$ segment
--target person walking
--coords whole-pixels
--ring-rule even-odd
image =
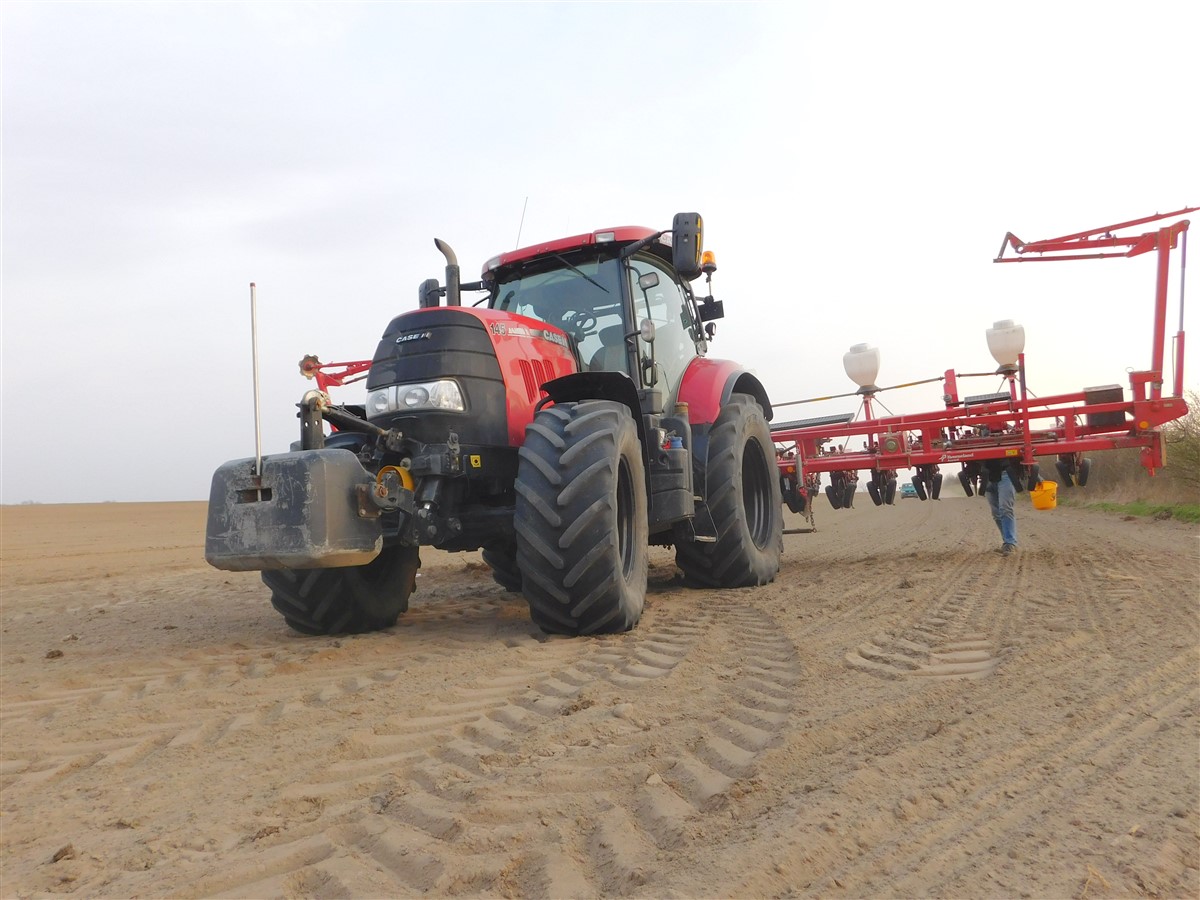
[[[985,493],[992,516],[1001,534],[1003,543],[998,551],[1006,556],[1011,555],[1016,551],[1018,543],[1015,509],[1015,497],[1017,492],[1024,490],[1024,482],[1019,464],[1013,463],[1003,458],[985,460],[983,464],[987,477],[987,485]]]

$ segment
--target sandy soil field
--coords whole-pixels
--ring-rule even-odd
[[[410,612],[387,633],[308,639],[288,631],[255,574],[219,573],[202,562],[204,503],[5,507],[2,513],[1,895],[166,896],[876,897],[1198,897],[1200,883],[1200,528],[1065,509],[1039,513],[1021,504],[1022,553],[1006,559],[982,500],[958,498],[874,508],[861,494],[855,510],[818,509],[817,534],[787,536],[780,580],[760,589],[718,592],[682,588],[669,551],[654,550],[647,612],[635,632],[596,639],[547,638],[532,626],[522,601],[496,587],[477,555],[427,553]]]

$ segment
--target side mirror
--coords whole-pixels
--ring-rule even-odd
[[[639,277],[638,282],[639,289],[644,293],[660,284],[658,273],[651,271]]]
[[[419,307],[423,309],[438,306],[443,292],[438,280],[435,278],[426,280],[420,285],[418,295]]]
[[[679,213],[674,216],[672,231],[672,260],[674,268],[681,277],[692,281],[702,273],[701,260],[703,245],[703,233],[702,217],[697,213]]]

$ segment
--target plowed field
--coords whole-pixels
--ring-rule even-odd
[[[1065,509],[1036,513],[1020,498],[1021,553],[1005,559],[983,500],[958,498],[874,508],[862,494],[853,510],[834,512],[821,503],[816,534],[787,536],[781,577],[765,588],[724,592],[683,588],[669,550],[653,549],[647,610],[636,631],[597,639],[546,638],[531,623],[522,599],[497,587],[477,554],[426,553],[410,612],[383,634],[304,638],[287,630],[256,575],[217,572],[202,562],[204,504],[4,507],[0,783],[1,896],[488,896],[567,897],[971,896],[1106,897],[1200,895],[1200,528]]]

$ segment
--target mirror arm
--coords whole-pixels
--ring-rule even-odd
[[[659,240],[664,234],[670,233],[670,230],[662,231],[656,233],[626,246],[621,251],[620,258],[627,259],[647,246],[655,241]]]

